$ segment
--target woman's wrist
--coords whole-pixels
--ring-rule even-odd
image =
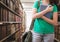
[[[46,13],[50,11],[47,9],[44,10]]]
[[[49,11],[46,9],[44,10],[43,10],[42,14],[43,12],[43,15],[47,13]]]

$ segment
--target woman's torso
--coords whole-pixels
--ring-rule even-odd
[[[38,33],[43,34],[47,34],[54,33],[54,26],[51,24],[50,24],[41,18],[36,18],[38,19],[35,19],[34,25],[34,29],[33,30]],[[40,6],[37,10],[37,12],[38,12],[42,11],[40,9]],[[50,17],[52,17],[49,19],[52,19],[53,15],[53,12],[52,12]],[[42,5],[42,1],[40,1],[40,5]]]

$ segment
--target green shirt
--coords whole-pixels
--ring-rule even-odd
[[[41,34],[50,34],[54,33],[54,26],[51,24],[50,24],[44,20],[40,18],[36,18],[34,24],[33,31]],[[34,6],[32,7],[37,9],[37,12],[40,12],[40,9],[38,4],[38,0],[36,0],[33,5]],[[56,5],[53,5],[53,11],[52,12],[57,12],[57,8]],[[52,19],[53,14],[53,13],[52,13],[51,17]],[[41,0],[40,3],[41,5]]]

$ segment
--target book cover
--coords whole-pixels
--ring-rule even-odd
[[[46,5],[41,4],[40,7],[40,11],[46,10],[45,9],[49,6]],[[51,17],[52,12],[49,12],[44,15],[45,16],[48,18],[52,18]]]

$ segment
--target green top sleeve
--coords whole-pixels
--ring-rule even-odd
[[[57,6],[55,4],[53,7],[53,12],[58,12]]]
[[[34,8],[38,9],[39,5],[38,7],[38,0],[36,0],[33,5],[33,9]]]

